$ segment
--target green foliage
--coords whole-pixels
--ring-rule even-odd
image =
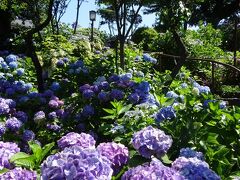
[[[137,29],[132,36],[132,41],[140,46],[145,51],[151,51],[153,48],[153,44],[157,38],[158,36],[158,34],[156,30],[152,28],[146,27],[141,27]]]
[[[75,46],[73,50],[73,54],[78,57],[83,58],[89,57],[90,55],[91,50],[91,46],[89,42],[90,41],[79,40],[75,45]]]
[[[33,142],[28,142],[29,146],[31,149],[33,154],[30,155],[23,152],[20,152],[15,154],[11,157],[10,162],[16,164],[14,165],[19,166],[27,168],[33,170],[39,170],[40,166],[42,162],[49,153],[54,146],[55,143],[53,142],[44,146],[42,149],[41,146]]]

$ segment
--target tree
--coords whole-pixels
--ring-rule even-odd
[[[44,90],[44,83],[42,75],[43,70],[36,53],[35,48],[33,41],[33,37],[37,32],[40,36],[40,31],[47,26],[50,22],[52,18],[52,14],[53,10],[54,0],[5,0],[1,2],[0,7],[1,8],[8,12],[12,12],[11,17],[13,18],[17,16],[19,18],[24,22],[26,20],[31,20],[33,24],[33,27],[31,27],[21,32],[20,36],[25,39],[26,45],[26,55],[30,57],[31,57],[33,63],[37,74],[38,91],[41,92]]]
[[[78,25],[79,11],[79,10],[81,6],[84,1],[85,0],[77,0],[77,9],[76,20],[74,24],[74,33],[75,35],[76,31]]]
[[[59,24],[61,19],[65,13],[69,3],[72,1],[70,0],[56,0],[54,1],[53,10],[53,17],[51,21],[53,33],[55,32],[55,27],[56,29],[56,34],[59,34]]]
[[[101,8],[102,5],[107,7],[107,8],[112,10],[114,13],[115,22],[117,27],[117,45],[119,42],[119,47],[120,65],[123,70],[125,66],[124,53],[124,48],[126,40],[128,37],[133,27],[134,23],[136,23],[137,18],[140,10],[147,1],[141,0],[136,1],[124,0],[97,0],[98,4]]]

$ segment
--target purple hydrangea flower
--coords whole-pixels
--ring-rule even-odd
[[[8,103],[7,105],[5,101],[0,101],[0,115],[8,114],[10,110],[9,105],[8,107]]]
[[[95,144],[96,142],[92,136],[88,134],[84,133],[79,134],[74,132],[70,132],[57,141],[58,145],[58,146],[60,149],[64,149],[66,147],[70,147],[76,145],[81,146],[83,148],[95,148]]]
[[[94,115],[94,108],[90,105],[86,105],[83,107],[82,114],[84,117],[90,117]]]
[[[50,100],[48,104],[50,108],[54,108],[54,109],[58,108],[59,105],[57,101],[55,100]]]
[[[81,86],[80,86],[79,90],[81,93],[86,90],[89,89],[91,89],[91,86],[89,84],[85,84]]]
[[[19,152],[20,152],[20,148],[17,145],[17,144],[10,142],[4,142],[0,141],[0,170],[2,170],[4,168],[8,168],[8,169],[12,168],[12,166],[9,161],[9,160],[11,157],[13,155]]]
[[[35,113],[34,118],[34,122],[36,123],[40,123],[45,120],[45,113],[42,111],[37,111],[39,112]]]
[[[89,149],[83,148],[79,146],[73,146],[69,148],[66,148],[61,152],[50,156],[42,163],[41,168],[41,180],[58,179],[70,179],[74,180],[81,179],[91,179],[96,180],[94,179],[110,180],[114,171],[111,168],[111,162],[105,157],[100,155],[96,149]]]
[[[51,111],[48,115],[48,118],[52,120],[57,118],[57,114],[54,110],[52,113]]]
[[[5,135],[6,129],[5,124],[4,123],[0,123],[0,138],[4,133]]]
[[[27,142],[35,139],[35,133],[33,131],[29,130],[25,130],[23,133],[22,137],[23,141]]]
[[[49,124],[49,122],[46,126],[46,128],[53,131],[58,132],[61,130],[61,126],[60,126],[56,124]]]
[[[5,99],[5,103],[10,107],[8,108],[15,108],[16,106],[16,102],[14,100],[10,99]]]
[[[116,82],[120,80],[120,77],[118,75],[114,74],[111,76],[110,75],[109,81],[112,82]]]
[[[202,152],[198,152],[193,150],[190,148],[183,148],[180,150],[180,154],[179,157],[193,158],[194,157],[198,158],[200,160],[204,161],[204,156]]]
[[[84,99],[91,99],[95,94],[92,90],[88,89],[84,90],[82,94]]]
[[[21,111],[18,111],[13,115],[20,120],[20,121],[24,123],[27,122],[28,118],[27,114],[25,112]]]
[[[146,163],[130,169],[124,173],[121,179],[122,180],[143,180],[141,179],[148,180],[182,180],[184,179],[179,173],[172,169],[168,167],[163,165],[159,160],[155,159],[153,159],[150,163]]]
[[[102,155],[106,157],[111,161],[112,165],[112,167],[115,173],[117,173],[123,165],[127,164],[128,158],[129,160],[129,155],[128,148],[123,145],[123,144],[113,142],[110,142],[106,143],[100,143],[97,147],[97,151]]]
[[[10,117],[12,118],[8,118],[6,122],[6,128],[10,130],[11,131],[17,131],[21,128],[22,124],[21,120],[20,122],[16,117]]]
[[[17,167],[5,173],[1,174],[0,175],[0,179],[3,180],[37,180],[37,175],[35,171],[31,171],[23,169],[21,167]]]
[[[100,82],[99,88],[104,90],[108,90],[110,87],[109,83],[107,81],[104,81]]]
[[[112,89],[112,91],[110,93],[110,97],[113,99],[119,100],[123,99],[124,95],[124,92],[120,90],[116,89]]]
[[[206,162],[202,161],[195,157],[193,158],[178,157],[172,164],[172,168],[177,171],[186,179],[201,179],[216,180],[220,180],[220,177],[214,172],[210,169],[209,170],[209,166]]]
[[[101,102],[105,102],[109,100],[108,93],[103,91],[102,91],[98,94],[98,98]]]
[[[188,87],[187,83],[182,83],[181,86],[183,89],[187,88]]]
[[[166,135],[164,132],[158,129],[151,127],[153,126],[149,126],[142,129],[142,130],[135,133],[134,133],[133,137],[131,141],[134,148],[144,157],[149,158],[153,155],[155,155],[158,157],[160,157],[166,154],[166,153],[171,146],[172,144],[172,140],[171,136]]]
[[[172,106],[169,106],[161,108],[157,114],[156,113],[155,118],[156,122],[158,122],[158,123],[166,119],[170,120],[171,119],[176,117],[176,114],[174,108]]]

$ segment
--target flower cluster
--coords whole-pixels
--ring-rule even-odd
[[[19,152],[20,152],[20,148],[17,145],[17,144],[9,142],[4,142],[0,141],[0,170],[2,170],[4,168],[8,168],[8,169],[12,168],[12,166],[9,161],[9,160],[11,157],[13,155]]]
[[[172,138],[164,133],[164,132],[158,129],[151,127],[153,126],[148,126],[137,132],[133,134],[132,143],[133,147],[144,157],[149,158],[153,155],[160,157],[166,154],[166,153],[171,146],[172,144]]]
[[[169,106],[161,108],[157,114],[155,115],[155,119],[157,123],[162,122],[162,121],[167,119],[169,120],[176,117],[176,113],[173,107],[172,106]]]
[[[216,180],[220,180],[220,177],[214,172],[210,169],[209,170],[209,165],[204,161],[199,160],[197,157],[190,158],[182,157],[178,157],[172,164],[172,168],[180,173],[184,178],[185,179],[203,179]]]
[[[163,165],[159,160],[155,159],[153,159],[150,163],[146,163],[142,165],[140,165],[131,169],[130,169],[124,173],[121,179],[124,180],[130,180],[128,179],[134,180],[138,180],[142,179],[147,180],[169,180],[173,179],[182,180],[184,179],[179,173],[172,169]]]
[[[97,150],[95,149],[84,148],[79,146],[73,146],[64,149],[62,152],[50,156],[42,163],[41,168],[41,180],[56,179],[71,179],[75,180],[82,179],[99,179],[110,180],[112,176],[113,172],[111,166],[111,162],[105,157],[99,154]]]
[[[127,163],[129,157],[128,148],[123,145],[118,143],[118,144],[114,142],[109,142],[107,143],[101,143],[97,146],[97,150],[101,155],[106,157],[111,161],[114,172],[118,172],[120,170],[120,166],[121,167]]]
[[[11,170],[6,172],[7,173],[0,174],[0,180],[37,180],[37,176],[36,172],[23,169],[19,167],[17,167]]]
[[[147,62],[152,62],[150,63],[156,64],[157,63],[157,59],[156,59],[152,57],[147,53],[143,54],[143,60]]]
[[[83,61],[81,60],[77,60],[76,62],[69,64],[69,67],[68,74],[78,74],[82,73],[84,74],[88,74],[88,70],[86,66],[85,66]]]
[[[81,146],[83,148],[95,148],[95,144],[96,142],[92,136],[88,134],[84,133],[79,134],[74,132],[71,132],[67,134],[57,141],[59,149],[64,149],[66,147],[70,147],[76,145]]]
[[[204,161],[204,156],[202,152],[198,152],[193,150],[190,148],[182,148],[181,150],[180,148],[180,153],[179,157],[191,158],[195,157],[199,159],[200,160]]]

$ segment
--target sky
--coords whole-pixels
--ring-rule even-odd
[[[79,13],[79,18],[78,25],[80,25],[82,27],[90,27],[91,21],[90,23],[89,16],[89,11],[92,10],[97,10],[97,5],[95,5],[95,0],[88,0],[88,2],[83,2],[80,8]],[[68,24],[72,24],[74,21],[75,23],[77,10],[76,8],[77,6],[77,0],[71,0],[70,4],[69,4],[65,14],[64,15],[61,20],[61,21],[66,23]],[[150,28],[155,21],[155,17],[152,13],[152,15],[143,15],[143,22],[139,25],[142,26],[149,26]],[[94,23],[94,27],[97,28],[99,28],[100,15],[97,15],[96,20]],[[101,30],[109,32],[107,26],[101,26],[100,29]],[[141,12],[140,14],[142,14]]]

